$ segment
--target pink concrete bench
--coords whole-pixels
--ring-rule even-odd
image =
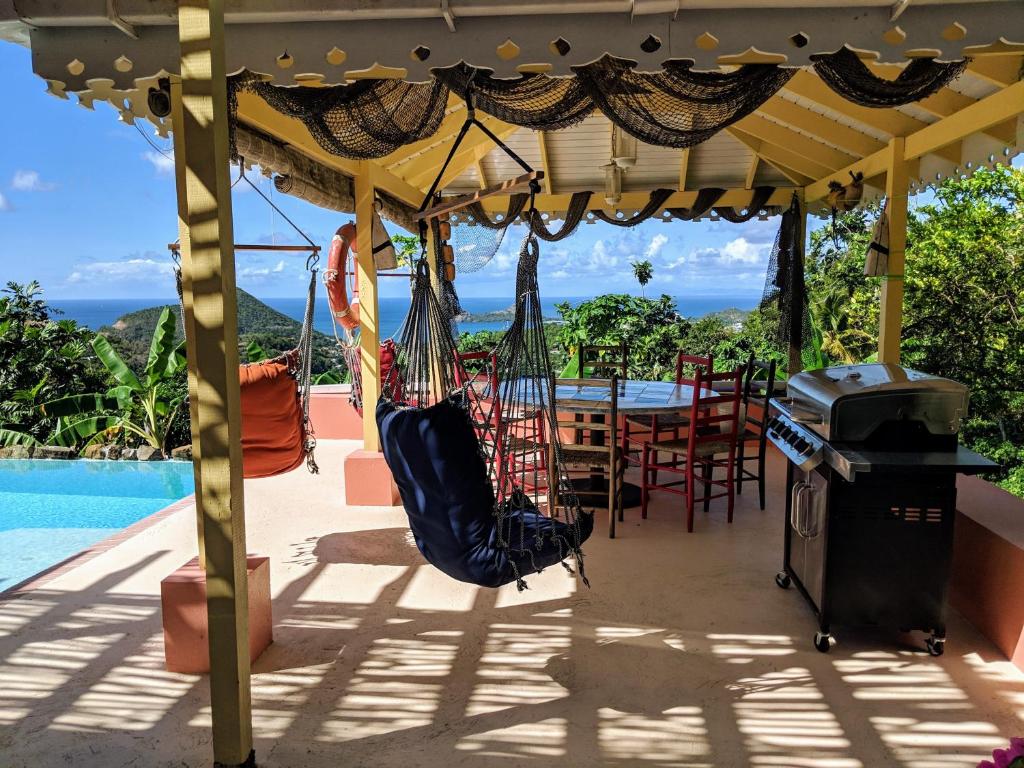
[[[310,408],[310,418],[317,437],[321,439],[343,439],[362,440],[362,420],[360,415],[351,405],[349,401],[351,385],[343,384],[341,385],[320,385],[311,387]]]
[[[961,476],[958,480],[958,508],[950,589],[950,603],[984,634],[1020,669],[1024,671],[1024,499],[1019,498],[980,478]]]

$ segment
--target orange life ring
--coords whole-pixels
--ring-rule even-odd
[[[359,327],[359,305],[358,288],[355,278],[355,269],[350,267],[349,261],[356,253],[356,225],[350,222],[339,228],[333,236],[328,258],[327,268],[324,273],[324,280],[330,308],[335,320],[347,330],[352,331]],[[350,287],[352,298],[351,303],[346,292],[345,279],[347,273],[351,275]]]

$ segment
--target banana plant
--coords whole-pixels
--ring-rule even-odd
[[[88,443],[122,433],[134,434],[152,447],[165,451],[168,431],[184,401],[183,397],[167,398],[162,393],[162,385],[168,382],[185,366],[184,343],[175,345],[176,319],[168,307],[160,315],[152,339],[146,366],[141,378],[131,370],[103,335],[99,334],[92,340],[91,345],[97,357],[107,369],[116,384],[105,392],[69,396],[45,403],[40,408],[45,415],[58,417],[58,425],[50,441],[60,445],[73,445],[84,439]],[[136,418],[136,413],[141,413],[142,418]]]

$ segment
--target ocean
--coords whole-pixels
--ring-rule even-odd
[[[132,298],[128,299],[53,299],[48,304],[64,313],[62,317],[74,320],[80,324],[95,329],[111,324],[125,314],[149,307],[174,303],[174,299]],[[757,305],[760,295],[674,296],[679,311],[689,317],[700,317],[709,313],[729,308],[751,310]],[[378,301],[382,336],[391,336],[397,331],[409,308],[409,300],[404,298],[383,298]],[[510,297],[469,297],[461,299],[462,307],[472,315],[506,310],[512,303]],[[305,306],[305,298],[262,298],[267,305],[301,322]],[[557,304],[565,302],[575,306],[586,299],[582,297],[553,297],[542,300],[545,317],[558,319]],[[316,329],[328,335],[333,333],[325,299],[319,299],[314,324]],[[503,330],[508,322],[474,323],[464,322],[459,325],[460,331]]]

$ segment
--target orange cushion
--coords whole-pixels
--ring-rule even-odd
[[[240,366],[241,424],[244,478],[265,477],[289,471],[300,465],[305,460],[303,418],[297,382],[289,371],[289,360],[294,359],[295,351],[280,357],[258,363]]]

